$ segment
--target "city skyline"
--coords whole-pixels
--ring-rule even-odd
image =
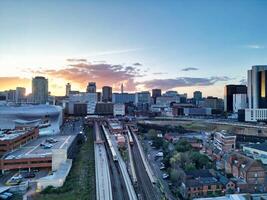
[[[115,3],[90,1],[90,2],[82,1],[63,3],[63,1],[49,2],[16,2],[0,1],[0,24],[3,28],[0,39],[0,68],[9,70],[1,70],[0,77],[0,90],[11,89],[17,86],[27,87],[27,93],[31,92],[31,78],[40,75],[49,78],[49,89],[53,95],[63,95],[65,91],[65,84],[70,82],[74,90],[85,91],[88,82],[96,82],[99,91],[104,85],[112,86],[115,91],[120,91],[120,86],[123,82],[126,91],[133,91],[150,90],[154,88],[160,88],[164,91],[169,90],[176,90],[180,93],[187,93],[190,97],[195,90],[201,90],[204,96],[210,95],[223,97],[224,84],[238,84],[246,82],[247,71],[252,65],[267,64],[266,49],[266,22],[260,19],[266,18],[265,10],[267,3],[262,1],[211,2],[207,1],[197,2],[160,2],[156,4],[151,1],[126,3],[119,1]]]

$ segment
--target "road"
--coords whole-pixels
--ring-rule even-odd
[[[134,164],[136,171],[137,178],[138,184],[138,193],[141,195],[143,200],[159,200],[160,198],[160,196],[151,182],[147,173],[138,148],[136,142],[137,141],[134,141],[134,145],[132,146],[132,150],[133,154]]]
[[[160,166],[162,159],[163,158],[159,158],[155,159],[156,155],[158,152],[158,150],[156,150],[152,149],[150,145],[149,146],[148,141],[144,141],[144,143],[143,143],[146,147],[149,153],[148,154],[147,158],[155,175],[157,176],[163,187],[164,188],[162,188],[164,192],[166,197],[170,200],[174,200],[176,199],[173,195],[169,188],[169,181],[165,179],[162,178],[163,173],[166,173],[166,171],[164,171],[160,170]]]
[[[78,118],[74,119],[68,119],[67,122],[66,120],[62,126],[61,130],[61,134],[65,134],[68,135],[73,134],[71,135],[76,134],[77,134],[81,132],[82,130],[83,132],[83,119],[81,118]]]

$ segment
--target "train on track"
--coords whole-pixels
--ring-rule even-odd
[[[111,141],[110,135],[109,134],[106,129],[104,125],[102,125],[102,127],[103,131],[108,143],[109,148],[110,148],[113,160],[114,161],[118,161],[118,157],[116,152]]]

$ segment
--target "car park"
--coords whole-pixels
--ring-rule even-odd
[[[23,177],[26,178],[34,178],[35,176],[36,175],[32,172],[28,172],[24,174]]]

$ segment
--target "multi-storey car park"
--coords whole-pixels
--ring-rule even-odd
[[[57,154],[60,153],[63,157],[68,158],[72,158],[75,147],[75,144],[77,139],[76,135],[54,135],[53,138],[47,136],[41,137],[36,138],[38,139],[33,140],[13,151],[5,153],[0,160],[0,168],[3,173],[7,170],[11,170],[28,169],[30,170],[34,168],[45,168],[52,169],[54,163],[58,162]]]
[[[24,128],[20,130],[1,131],[0,132],[0,156],[6,153],[7,152],[15,149],[38,137],[39,135],[39,129],[37,128]]]

